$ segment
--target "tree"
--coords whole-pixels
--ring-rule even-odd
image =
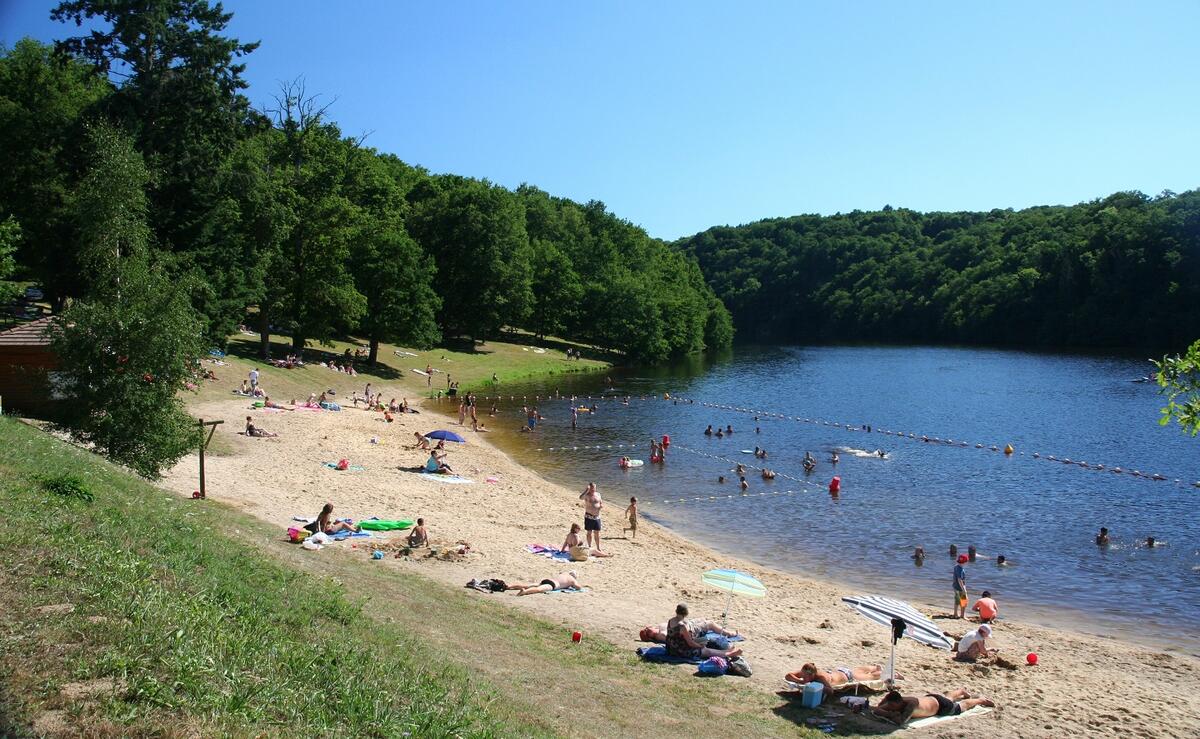
[[[14,296],[17,292],[15,284],[5,281],[15,270],[15,262],[13,255],[21,238],[21,229],[17,221],[10,217],[0,223],[0,303],[6,302]]]
[[[442,338],[435,318],[442,304],[432,285],[436,269],[403,228],[372,234],[361,242],[354,259],[356,286],[366,299],[366,311],[360,323],[360,329],[369,341],[369,361],[373,364],[377,361],[378,347],[382,340],[419,348],[430,348]]]
[[[129,138],[109,126],[93,126],[88,136],[91,166],[72,200],[79,227],[81,261],[94,273],[86,293],[50,326],[53,346],[60,362],[58,390],[72,399],[64,423],[74,437],[148,478],[154,478],[184,455],[197,442],[196,430],[179,397],[200,355],[200,321],[181,289],[152,264],[145,216],[147,208],[144,188],[149,177]]]
[[[441,322],[445,334],[477,337],[493,336],[505,325],[519,326],[529,313],[533,301],[530,248],[525,229],[525,212],[519,201],[504,189],[486,182],[459,179],[418,206],[410,221],[411,233],[436,262],[439,276],[435,287],[442,298]]]
[[[111,85],[85,63],[55,54],[52,48],[30,39],[22,39],[10,50],[0,50],[0,142],[0,219],[11,216],[21,223],[23,236],[16,257],[26,275],[38,282],[54,306],[61,308],[67,298],[78,295],[81,289],[77,278],[81,275],[72,246],[75,241],[67,203],[82,164],[80,160],[85,121],[99,102],[112,92]]]
[[[1162,410],[1160,424],[1166,426],[1173,420],[1187,433],[1194,437],[1200,430],[1200,341],[1195,341],[1183,355],[1168,356],[1155,363],[1158,370],[1157,378],[1161,393],[1167,397],[1169,403]]]

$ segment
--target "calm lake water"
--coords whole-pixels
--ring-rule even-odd
[[[989,588],[1007,616],[1200,652],[1200,528],[1197,514],[1200,441],[1157,423],[1161,401],[1154,384],[1130,382],[1151,370],[1145,360],[978,349],[881,347],[741,347],[729,358],[647,370],[615,370],[610,377],[589,375],[503,389],[519,397],[501,402],[492,438],[518,459],[557,481],[580,487],[592,479],[606,496],[610,536],[628,496],[637,494],[647,517],[725,552],[780,569],[847,584],[848,590],[876,592],[951,608],[951,543],[976,546],[983,557],[1006,556],[1014,565],[1005,569],[984,558],[967,568],[972,597]],[[770,467],[788,477],[766,482],[749,469],[750,496],[739,496],[735,479],[718,485],[718,475],[731,476],[732,461],[756,462],[740,449],[767,448]],[[666,463],[623,472],[616,464],[621,453],[648,461],[648,440],[664,433],[673,439]],[[554,392],[606,398],[572,430],[568,400],[544,400]],[[533,434],[514,433],[522,420],[520,395],[544,396],[537,404],[545,418]],[[734,435],[719,439],[702,434],[708,424],[734,427]],[[1113,544],[1100,549],[1092,541],[1100,525],[1109,527]],[[834,474],[841,477],[842,493],[834,500],[826,490]],[[923,566],[915,566],[910,555],[918,544],[929,554]],[[722,409],[713,404],[785,415],[786,419]],[[801,467],[806,450],[819,460],[810,476]],[[1088,463],[1088,468],[1045,459],[1049,455]],[[1169,478],[1163,482],[1131,476],[1134,470]],[[1150,550],[1140,545],[1149,535],[1166,544]],[[1010,458],[989,448],[1008,444],[1017,450]],[[835,449],[841,458],[836,467],[828,460]],[[632,454],[615,445],[637,443]],[[920,436],[956,442],[922,442]],[[869,453],[884,449],[886,460]]]

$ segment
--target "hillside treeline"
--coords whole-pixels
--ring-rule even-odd
[[[122,241],[147,238],[152,266],[188,295],[209,344],[221,346],[244,320],[264,329],[264,352],[271,330],[291,337],[295,348],[350,333],[370,339],[373,356],[380,340],[424,348],[450,337],[490,338],[507,326],[570,338],[625,352],[631,359],[654,361],[731,343],[730,316],[705,282],[695,261],[608,211],[601,202],[576,203],[524,185],[513,192],[484,180],[430,173],[344,134],[318,96],[298,82],[282,85],[273,103],[255,110],[243,94],[243,59],[257,47],[223,35],[231,15],[203,1],[159,0],[151,13],[141,2],[63,1],[52,13],[73,31],[76,20],[100,22],[101,30],[48,46],[27,39],[0,51],[0,217],[8,247],[15,245],[15,278],[37,282],[57,310],[91,294],[93,284],[129,254]],[[121,208],[134,191],[146,193],[146,208]],[[112,261],[91,258],[98,250],[112,255]]]
[[[697,258],[709,283],[732,313],[740,340],[801,342],[853,340],[974,343],[1055,347],[1135,348],[1177,352],[1200,335],[1200,190],[1152,197],[1128,191],[1083,204],[985,212],[918,212],[902,209],[770,219],[742,226],[713,228],[676,243]]]

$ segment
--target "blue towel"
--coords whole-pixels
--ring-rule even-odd
[[[654,646],[652,647],[643,647],[636,650],[637,654],[642,660],[655,663],[678,664],[693,664],[698,665],[705,660],[698,658],[692,659],[682,658],[668,654],[666,647],[662,646]]]
[[[341,530],[331,537],[335,541],[343,541],[352,537],[369,537],[372,535],[367,532],[353,532],[346,530]]]
[[[573,588],[560,589],[549,591],[548,590],[548,594],[565,593],[569,594],[572,593],[584,593],[589,591],[589,589],[585,587],[583,588],[571,587]]]

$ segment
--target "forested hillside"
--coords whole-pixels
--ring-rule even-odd
[[[731,321],[693,261],[595,202],[579,204],[524,185],[514,192],[481,179],[428,173],[341,131],[325,105],[338,91],[307,91],[302,83],[284,84],[266,110],[254,110],[244,96],[243,62],[257,47],[223,35],[231,15],[205,2],[163,2],[150,14],[139,3],[61,2],[52,15],[63,22],[64,39],[53,48],[27,39],[0,53],[0,280],[13,276],[40,285],[57,311],[90,296],[131,258],[143,259],[187,295],[209,345],[219,345],[246,319],[264,329],[264,352],[272,326],[299,347],[349,333],[380,341],[427,347],[445,337],[489,338],[506,326],[578,339],[650,362],[731,343]],[[91,19],[102,29],[76,38],[76,21]]]
[[[733,314],[740,341],[815,341],[870,340],[1181,350],[1200,335],[1200,190],[1151,198],[1133,191],[1074,206],[1037,207],[1019,211],[921,213],[903,209],[770,219],[742,226],[714,228],[676,243],[683,251],[698,258],[704,275]]]

